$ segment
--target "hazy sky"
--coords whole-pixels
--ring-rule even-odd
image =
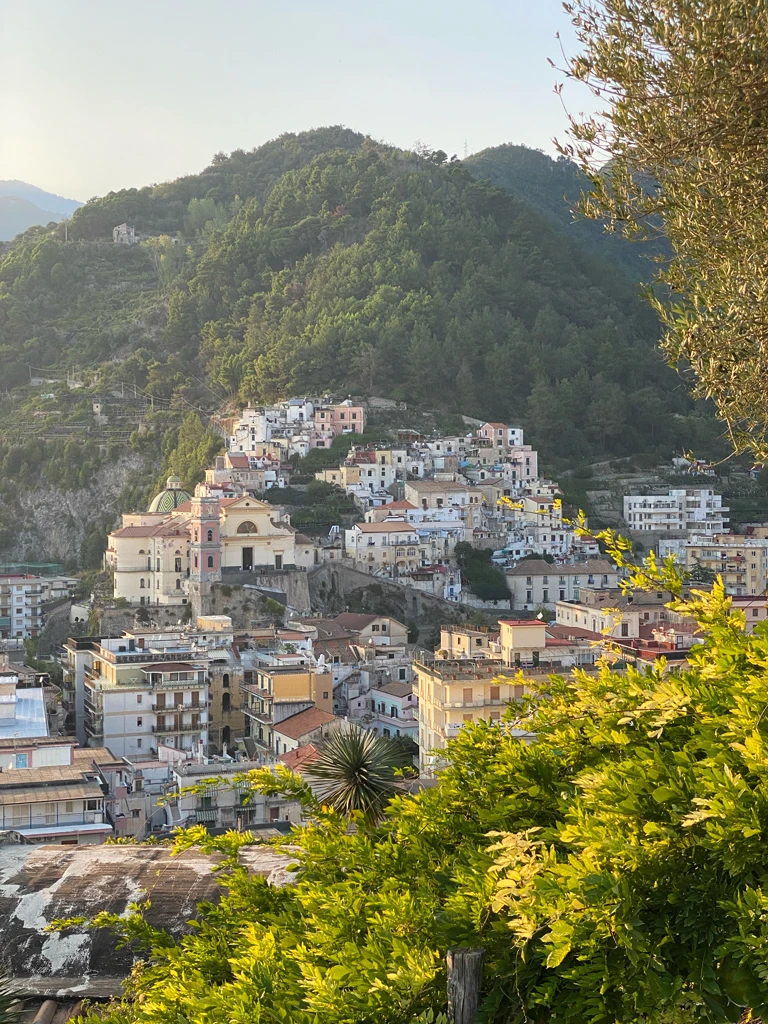
[[[511,140],[552,151],[551,138],[564,134],[565,116],[553,86],[558,77],[546,58],[559,59],[558,30],[572,53],[572,32],[558,0],[215,0],[0,0],[0,179],[19,178],[56,193],[83,200],[110,190],[161,181],[204,168],[215,152],[252,148],[279,134],[337,122],[401,147],[419,141],[461,156],[465,140],[470,152]],[[578,90],[567,101],[575,110],[589,102]]]

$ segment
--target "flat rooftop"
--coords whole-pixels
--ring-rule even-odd
[[[44,688],[23,688],[16,690],[16,712],[14,718],[0,718],[0,739],[29,738],[48,737],[49,733],[46,713]]]

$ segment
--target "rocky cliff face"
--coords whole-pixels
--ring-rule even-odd
[[[77,563],[82,543],[87,531],[93,524],[116,521],[119,513],[118,500],[124,488],[137,482],[143,473],[152,473],[152,467],[148,466],[144,457],[130,452],[114,462],[104,465],[97,471],[88,487],[74,490],[64,490],[50,487],[28,488],[19,491],[17,496],[21,514],[12,550],[5,549],[0,554],[5,560],[26,561],[56,560],[71,564]]]

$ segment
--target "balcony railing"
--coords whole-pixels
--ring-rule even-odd
[[[160,714],[164,712],[170,713],[179,712],[184,712],[188,713],[206,709],[210,706],[210,700],[201,700],[196,704],[190,704],[182,702],[175,703],[167,701],[161,705],[157,700],[153,700],[152,705],[152,710]]]
[[[151,730],[153,734],[163,735],[164,734],[171,734],[193,732],[203,732],[207,731],[209,723],[206,721],[194,724],[192,723],[176,723],[172,726],[162,725],[153,725]]]

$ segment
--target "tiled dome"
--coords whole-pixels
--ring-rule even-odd
[[[149,504],[148,512],[169,513],[180,505],[192,498],[191,494],[183,488],[181,478],[172,474],[166,481],[166,488],[158,493]]]

